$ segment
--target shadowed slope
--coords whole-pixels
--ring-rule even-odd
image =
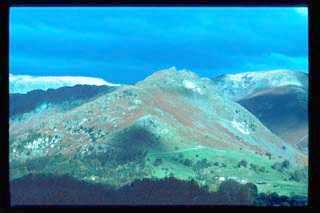
[[[308,120],[307,97],[306,91],[300,87],[290,86],[279,87],[255,93],[239,101],[239,103],[251,112],[272,131],[287,142],[296,146],[307,153],[308,145]]]
[[[39,90],[34,90],[29,92],[25,94],[15,94],[17,93],[10,94],[9,100],[10,100],[9,106],[10,108],[10,117],[17,116],[34,110],[42,106],[47,105],[57,105],[66,103],[71,104],[71,102],[82,102],[88,100],[104,93],[113,91],[116,87],[102,86],[81,85],[77,85],[72,87],[63,87],[56,89],[48,89],[47,91]],[[75,106],[80,104],[73,103],[75,104]]]

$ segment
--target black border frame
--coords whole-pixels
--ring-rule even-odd
[[[147,0],[112,0],[108,1],[104,0],[13,0],[2,0],[0,3],[0,36],[1,40],[0,45],[0,69],[1,75],[0,79],[1,95],[0,133],[3,140],[0,140],[0,189],[1,195],[0,206],[7,208],[17,208],[10,206],[9,177],[9,161],[8,154],[9,146],[8,142],[9,130],[9,84],[8,80],[9,74],[9,19],[10,7],[26,7],[30,6],[34,7],[61,6],[106,6],[110,7],[129,6],[159,6],[163,7],[172,6],[179,6],[190,7],[205,6],[214,7],[218,6],[235,7],[278,7],[307,6],[309,9],[308,18],[309,32],[308,36],[309,40],[309,103],[308,107],[309,113],[309,181],[308,206],[302,208],[315,207],[320,207],[320,173],[320,152],[316,152],[320,149],[320,116],[316,113],[320,108],[320,90],[319,86],[320,82],[320,66],[316,59],[320,60],[320,22],[316,15],[318,11],[320,15],[320,5],[318,0],[228,0]],[[244,206],[205,206],[215,208],[232,208],[236,207],[249,208]],[[114,206],[103,206],[108,208]],[[77,208],[83,206],[73,206]],[[188,206],[192,208],[197,206]],[[272,207],[263,207],[266,208],[274,208]],[[182,207],[188,207],[187,205]]]

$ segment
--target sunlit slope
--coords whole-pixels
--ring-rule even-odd
[[[259,189],[263,191],[276,191],[281,194],[295,193],[300,194],[305,194],[307,190],[305,181],[294,180],[294,172],[305,165],[307,159],[297,150],[290,145],[285,144],[280,138],[276,136],[248,111],[237,103],[220,96],[208,79],[202,78],[191,72],[168,69],[156,73],[133,86],[122,86],[115,91],[101,96],[94,100],[66,112],[35,116],[25,121],[10,123],[10,155],[11,179],[31,173],[40,173],[69,174],[77,178],[119,186],[143,177],[158,177],[173,176],[183,179],[194,179],[202,184],[207,185],[213,190],[224,179],[233,178],[243,182],[253,182],[259,185]],[[274,163],[288,160],[285,165]]]

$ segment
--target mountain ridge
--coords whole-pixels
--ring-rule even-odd
[[[258,182],[262,179],[275,179],[280,184],[283,177],[290,178],[291,170],[285,173],[275,171],[272,167],[273,163],[287,159],[293,169],[304,165],[305,160],[303,155],[290,145],[285,144],[281,139],[270,131],[244,107],[220,95],[211,84],[209,79],[201,78],[192,72],[180,72],[171,69],[155,73],[144,80],[134,85],[124,85],[113,91],[65,112],[50,114],[40,118],[35,116],[26,122],[14,122],[10,124],[10,134],[11,178],[17,178],[33,172],[40,173],[55,172],[69,174],[80,179],[120,186],[136,179],[147,177],[157,177],[162,178],[171,175],[181,179],[195,178],[200,183],[207,180],[212,190],[217,183],[225,178],[232,177],[244,182],[249,181]],[[236,172],[234,169],[240,161],[245,159],[250,163],[250,167]],[[303,191],[303,187],[299,183],[291,182],[293,187]],[[277,186],[269,186],[259,185],[263,191]]]
[[[233,74],[226,74],[222,75],[212,78],[214,84],[219,91],[227,97],[235,101],[238,101],[247,96],[260,90],[264,90],[269,88],[285,86],[297,86],[308,90],[308,74],[306,73],[289,70],[283,70],[278,70],[265,71],[253,72],[248,72]]]

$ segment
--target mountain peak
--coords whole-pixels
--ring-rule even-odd
[[[179,70],[174,66],[167,69],[163,69],[155,72],[150,76],[147,78],[145,79],[160,78],[174,77],[177,78],[187,77],[191,77],[195,78],[199,76],[198,75],[191,71],[186,69],[181,69]]]
[[[186,69],[178,70],[174,67],[169,68],[155,72],[153,74],[137,84],[139,86],[146,88],[160,89],[180,91],[189,92],[199,95],[203,95],[207,93],[207,90],[211,92],[215,91],[211,84],[211,80],[207,78],[203,78],[199,76],[195,73]]]

